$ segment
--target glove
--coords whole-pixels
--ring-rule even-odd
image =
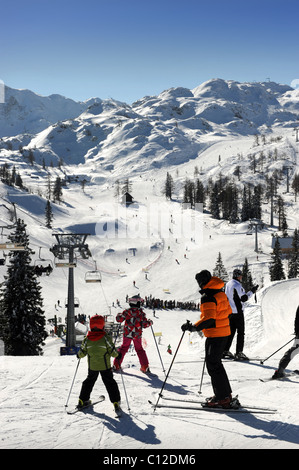
[[[251,288],[251,292],[254,294],[257,290],[259,286],[260,285],[257,285]]]
[[[190,321],[187,321],[186,323],[181,326],[181,330],[184,332],[186,331],[190,331],[190,332],[194,331],[194,328]]]

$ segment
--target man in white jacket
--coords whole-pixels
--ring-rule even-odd
[[[258,285],[254,286],[247,294],[241,283],[242,281],[242,271],[236,268],[233,272],[233,279],[226,284],[225,292],[229,300],[232,309],[232,313],[229,318],[230,320],[231,335],[229,336],[223,357],[231,358],[237,360],[248,360],[247,356],[243,352],[245,332],[245,325],[243,309],[243,303],[247,301],[256,291],[258,289]],[[237,330],[236,350],[236,354],[234,355],[229,351],[235,334]]]

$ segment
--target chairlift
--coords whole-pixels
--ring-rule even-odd
[[[50,275],[53,270],[53,263],[51,259],[45,259],[41,257],[41,248],[43,247],[39,247],[39,259],[35,260],[34,264],[35,270],[38,275],[43,275],[41,274],[45,273],[48,275]]]
[[[96,261],[95,263],[95,269],[91,271],[86,272],[85,277],[85,282],[88,283],[97,283],[102,281],[100,280],[102,280],[100,271],[97,270]]]

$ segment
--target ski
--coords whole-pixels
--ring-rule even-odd
[[[288,378],[294,376],[298,376],[299,374],[299,370],[294,370],[294,371],[286,373],[285,374],[283,377],[274,377],[264,378],[260,378],[260,381],[266,383],[264,382],[275,381],[283,381]]]
[[[187,400],[182,398],[166,397],[162,396],[161,398],[165,400],[182,402],[185,403],[197,404],[202,406],[205,407],[206,403],[198,400]],[[241,408],[264,411],[273,412],[277,411],[278,410],[274,409],[266,407],[260,407],[248,405],[241,405]]]
[[[263,409],[258,409],[242,407],[238,408],[212,408],[205,406],[199,406],[201,407],[193,406],[173,405],[155,404],[150,401],[148,402],[155,408],[175,409],[179,409],[189,411],[205,411],[219,413],[229,413],[233,412],[238,413],[249,413],[270,414],[275,413],[275,410]]]
[[[96,401],[92,402],[91,403],[80,408],[78,408],[76,407],[75,409],[67,411],[67,414],[72,415],[78,412],[83,411],[105,400],[105,396],[101,395]]]

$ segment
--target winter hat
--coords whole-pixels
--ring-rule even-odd
[[[207,270],[202,270],[202,271],[196,274],[195,277],[196,281],[197,281],[200,288],[202,288],[210,281],[211,277],[212,277],[210,272]]]
[[[90,318],[90,328],[92,331],[103,330],[105,325],[105,320],[103,316],[97,314]]]
[[[239,269],[237,268],[233,270],[233,279],[238,279],[241,275],[242,277],[242,271]]]

